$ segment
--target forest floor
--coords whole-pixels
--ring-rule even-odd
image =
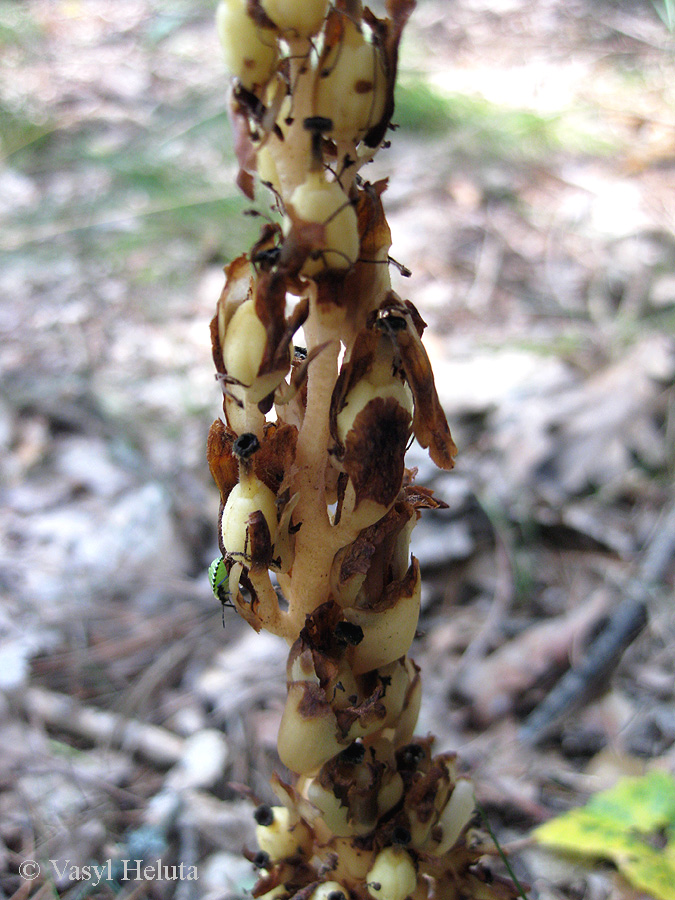
[[[217,496],[205,463],[205,434],[220,410],[207,333],[226,262],[249,245],[257,227],[232,187],[236,171],[225,109],[227,87],[209,4],[191,0],[3,0],[0,4],[0,379],[0,896],[238,898],[255,878],[240,849],[253,846],[250,798],[268,800],[284,686],[285,649],[276,638],[255,634],[214,601],[205,575],[216,548]],[[435,733],[439,750],[456,750],[530,900],[637,900],[644,897],[607,862],[554,856],[529,838],[534,827],[629,775],[675,770],[675,512],[675,39],[665,25],[670,3],[597,0],[420,0],[405,37],[393,143],[373,167],[373,178],[390,175],[385,201],[393,234],[392,255],[414,273],[394,286],[422,311],[438,388],[460,450],[455,472],[439,474],[416,447],[408,463],[450,508],[423,518],[412,539],[425,574],[422,618],[412,654],[422,667],[426,694],[418,730]],[[199,881],[160,879],[84,888],[48,860],[81,866],[151,853],[198,867]],[[558,714],[541,704],[568,671],[587,674],[582,691]],[[609,634],[617,639],[592,673],[583,668]],[[43,864],[37,880],[21,880],[17,867],[28,858]]]

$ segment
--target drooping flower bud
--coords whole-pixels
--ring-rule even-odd
[[[276,69],[278,58],[278,50],[275,36],[271,30],[258,27],[247,13],[246,0],[221,0],[216,13],[216,24],[225,59],[226,65],[248,90],[260,88],[267,83]]]
[[[374,856],[373,851],[358,847],[349,839],[336,838],[333,843],[338,859],[337,866],[334,872],[336,878],[344,878],[353,881],[365,881],[367,873],[372,864]]]
[[[239,306],[231,317],[225,333],[223,349],[223,360],[228,375],[247,387],[251,385],[257,376],[264,352],[266,341],[266,329],[256,314],[254,300],[248,299]]]
[[[370,895],[378,900],[405,900],[415,889],[417,882],[417,874],[410,854],[405,849],[394,847],[385,847],[377,856],[373,865],[367,875],[367,887]]]
[[[270,807],[272,819],[268,824],[256,824],[256,836],[260,850],[267,854],[272,862],[276,862],[306,851],[311,847],[311,833],[305,824],[299,819],[294,820],[285,806]]]
[[[352,20],[342,17],[342,33],[339,41],[329,48],[320,61],[315,88],[314,109],[316,115],[331,118],[333,125],[330,136],[339,141],[357,141],[383,117],[387,89],[385,72],[379,48],[367,40],[359,27]]]
[[[317,241],[311,254],[300,271],[306,276],[311,277],[325,270],[336,270],[349,269],[357,260],[359,253],[359,238],[356,214],[348,198],[338,183],[326,181],[320,172],[310,172],[305,181],[296,188],[291,196],[290,202],[294,215],[303,222],[323,226],[323,233]],[[287,220],[286,231],[290,230],[290,221]]]
[[[434,829],[434,836],[439,832],[439,840],[428,839],[424,847],[425,851],[435,856],[442,856],[456,843],[461,833],[473,815],[475,808],[475,801],[473,787],[468,780],[462,779],[457,781],[446,805],[442,812]]]
[[[278,740],[278,752],[281,760],[290,770],[300,774],[307,774],[313,772],[344,748],[344,743],[340,742],[336,718],[320,687],[307,681],[299,681],[289,684],[287,698],[279,729]]]
[[[376,399],[385,400],[393,400],[408,412],[410,420],[412,421],[413,400],[411,392],[405,383],[398,379],[390,380],[388,384],[381,386],[374,384],[369,378],[365,378],[356,384],[347,396],[344,408],[338,416],[337,421],[338,435],[343,443],[346,443],[347,436],[353,427],[356,418],[370,402]]]
[[[329,881],[318,886],[312,894],[310,900],[347,900],[348,893],[342,885],[335,881]]]
[[[291,37],[297,36],[307,38],[312,36],[320,29],[327,12],[328,0],[274,0],[261,0],[261,5],[267,15],[286,36]]]
[[[414,637],[419,617],[421,593],[421,577],[416,559],[413,565],[402,581],[391,585],[380,607],[372,608],[347,607],[344,611],[345,618],[353,624],[360,626],[363,630],[363,639],[352,652],[353,671],[357,675],[393,662],[407,653]]]
[[[269,532],[270,542],[273,546],[277,528],[276,497],[270,489],[251,472],[232,488],[223,511],[221,525],[223,542],[228,555],[246,560],[251,557],[252,549],[249,528],[249,519],[257,513],[261,514]]]

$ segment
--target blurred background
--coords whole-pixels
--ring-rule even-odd
[[[675,687],[672,541],[675,444],[675,15],[670,0],[420,0],[404,39],[392,145],[364,175],[391,178],[385,199],[394,241],[391,254],[414,273],[408,280],[393,272],[396,291],[415,302],[429,326],[425,338],[460,455],[454,474],[438,474],[418,447],[408,463],[450,508],[424,517],[413,538],[425,577],[422,619],[413,654],[422,665],[427,690],[419,730],[438,735],[438,750],[457,750],[503,843],[521,848],[514,865],[534,898],[633,898],[639,896],[609,866],[573,864],[521,843],[534,826],[627,774],[675,766]],[[276,639],[251,632],[213,599],[206,573],[216,546],[217,496],[205,462],[205,439],[221,403],[210,357],[208,325],[223,283],[222,266],[249,246],[259,227],[233,186],[236,172],[226,111],[227,82],[217,45],[211,0],[2,0],[0,15],[0,896],[85,896],[49,862],[32,884],[17,875],[22,858],[70,860],[72,866],[139,855],[199,866],[199,881],[101,882],[95,896],[236,898],[255,880],[241,846],[253,847],[250,801],[269,800],[276,730],[283,703],[285,650]],[[528,720],[566,669],[578,667],[628,596],[636,624],[589,680],[572,715]],[[644,550],[663,545],[658,571],[643,572]],[[649,622],[636,638],[643,603]]]

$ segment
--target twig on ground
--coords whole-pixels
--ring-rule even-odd
[[[32,687],[25,692],[23,703],[27,715],[38,718],[47,725],[89,740],[98,745],[112,745],[138,754],[150,762],[162,767],[173,765],[183,757],[185,740],[161,727],[123,718],[117,714],[82,704],[68,696],[41,688]]]
[[[519,740],[533,746],[540,743],[557,728],[565,716],[582,706],[606,680],[619,661],[623,653],[641,632],[648,621],[647,598],[652,590],[662,582],[675,553],[675,504],[661,516],[653,537],[646,548],[636,576],[627,583],[624,598],[610,618],[605,628],[589,647],[584,661],[579,667],[568,670],[540,705],[535,708],[519,731]]]

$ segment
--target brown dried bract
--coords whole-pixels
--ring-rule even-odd
[[[364,138],[364,143],[370,147],[376,147],[383,138],[394,112],[394,93],[398,61],[398,52],[401,36],[406,23],[416,4],[414,0],[387,0],[387,11],[391,19],[377,19],[367,7],[364,11],[364,19],[373,30],[376,41],[381,47],[383,52],[387,82],[387,94],[383,114],[380,121],[371,128]]]
[[[229,430],[221,419],[216,419],[212,424],[209,431],[207,442],[207,459],[211,474],[220,492],[222,504],[226,502],[230,492],[239,479],[239,464],[232,451],[232,445],[237,435]]]
[[[367,729],[373,724],[383,721],[387,716],[387,710],[383,701],[387,686],[378,681],[371,693],[360,704],[343,709],[338,709],[334,711],[338,726],[343,738],[347,741],[350,730],[357,720],[360,727]]]
[[[297,439],[297,428],[293,425],[282,423],[267,423],[264,427],[263,436],[258,450],[253,457],[253,470],[255,474],[273,493],[278,494],[280,488],[285,475],[292,465],[295,455],[295,450]]]
[[[262,511],[258,510],[249,515],[247,520],[248,532],[248,554],[247,567],[254,571],[269,568],[273,562],[273,546],[267,521]]]
[[[403,578],[385,584],[381,593],[369,599],[368,603],[362,607],[374,611],[381,612],[395,606],[402,597],[411,597],[419,578],[419,561],[413,556],[410,565]]]
[[[394,541],[415,514],[414,509],[404,501],[397,501],[385,516],[373,525],[363,529],[355,540],[336,554],[334,565],[339,566],[339,583],[343,584],[355,575],[365,575],[370,567],[371,561],[377,550],[386,540],[390,548]]]
[[[319,247],[325,247],[326,241],[326,225],[320,222],[309,222],[299,217],[290,203],[286,206],[286,213],[291,223],[291,227],[286,235],[283,243],[279,260],[279,266],[287,279],[299,276],[300,271],[310,255]],[[302,289],[302,285],[298,286]]]
[[[455,759],[455,754],[443,754],[432,759],[428,770],[409,785],[405,797],[405,807],[410,810],[414,810],[415,817],[422,823],[430,822],[438,813],[437,797],[441,794],[448,794],[450,786],[450,778],[447,763]]]
[[[364,500],[371,500],[385,507],[394,502],[402,484],[405,452],[410,435],[411,423],[409,413],[393,398],[377,397],[368,403],[355,419],[346,441],[343,465],[352,482],[355,491],[356,507]]]
[[[376,823],[378,815],[378,795],[386,768],[385,764],[377,759],[372,754],[368,754],[358,766],[358,780],[355,776],[355,766],[343,761],[339,754],[321,768],[318,778],[319,783],[327,790],[331,791],[349,811],[348,819],[360,823]]]
[[[344,647],[338,647],[335,638],[335,626],[344,618],[340,606],[333,601],[329,600],[315,609],[306,619],[304,628],[300,632],[300,646],[311,648],[313,653],[315,668],[320,678],[321,676],[316,668],[316,650],[320,654],[338,657],[344,652]],[[293,650],[290,656],[293,657]]]
[[[447,503],[435,497],[431,489],[421,486],[413,484],[409,484],[404,487],[404,492],[405,500],[417,510],[426,509],[445,509],[449,508]]]
[[[404,303],[395,292],[391,291],[371,322],[390,338],[399,356],[406,379],[412,391],[415,403],[413,426],[416,438],[422,447],[429,448],[430,457],[439,467],[447,470],[453,468],[457,450],[436,390],[433,373],[429,359],[421,340],[421,328],[424,324],[414,306],[408,301]]]
[[[276,27],[274,23],[266,14],[259,0],[247,0],[247,12],[248,14],[258,26],[276,30]]]
[[[290,366],[291,355],[290,346],[293,335],[287,333],[287,324],[285,316],[286,298],[286,284],[283,272],[277,270],[261,271],[256,280],[255,295],[255,305],[256,315],[266,329],[266,344],[258,374],[263,375],[275,371],[287,371]]]
[[[255,184],[253,175],[257,167],[257,151],[251,136],[251,120],[262,120],[265,111],[265,107],[255,94],[238,84],[233,89],[228,107],[228,114],[234,136],[234,148],[239,167],[236,182],[239,188],[249,200],[253,200],[255,193]]]
[[[400,533],[415,513],[413,508],[403,501],[398,501],[381,520],[361,531],[353,543],[342,549],[336,556],[336,563],[339,567],[339,582],[344,583],[355,575],[368,573],[372,559],[378,548],[387,540],[390,545]]]

